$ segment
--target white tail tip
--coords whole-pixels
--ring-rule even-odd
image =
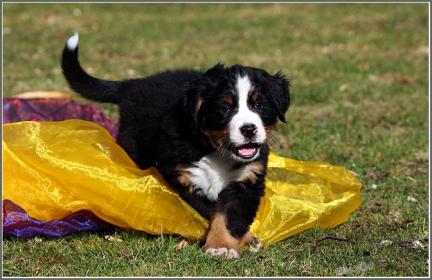
[[[79,40],[78,32],[75,32],[73,36],[70,37],[67,41],[67,48],[70,50],[75,50],[77,48]]]

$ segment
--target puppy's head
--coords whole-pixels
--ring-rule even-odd
[[[252,161],[259,156],[262,145],[266,143],[268,134],[276,123],[278,119],[285,123],[285,114],[290,104],[289,82],[280,71],[273,76],[261,69],[237,65],[227,68],[220,64],[218,64],[203,74],[203,77],[190,85],[186,98],[185,107],[195,126],[208,137],[209,142],[222,154],[230,157],[237,161],[244,162]]]

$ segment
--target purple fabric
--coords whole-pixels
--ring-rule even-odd
[[[80,104],[71,100],[59,99],[31,99],[9,98],[3,98],[3,123],[7,123],[23,121],[60,121],[70,119],[78,119],[90,121],[97,123],[109,131],[111,135],[115,138],[117,134],[117,123],[108,116],[93,104]]]
[[[108,130],[115,139],[117,133],[117,123],[110,118],[94,105],[90,104],[80,104],[71,100],[57,99],[31,99],[5,98],[3,101],[3,123],[7,123],[23,121],[60,121],[68,119],[78,119],[90,121],[97,123]],[[36,236],[60,237],[74,232],[83,231],[93,231],[113,228],[113,226],[102,220],[89,211],[80,211],[72,214],[60,220],[54,220],[46,222],[40,221],[29,216],[26,211],[11,201],[7,200],[3,200],[3,236],[8,237],[12,236],[24,239]]]
[[[3,200],[3,236],[8,237],[12,236],[18,238],[25,239],[37,236],[61,237],[68,234],[81,231],[95,231],[112,228],[113,226],[96,217],[91,211],[80,211],[72,214],[60,220],[55,220],[44,222],[33,218],[28,215],[25,210],[20,207],[9,200]]]

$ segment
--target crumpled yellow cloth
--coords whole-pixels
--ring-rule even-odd
[[[209,223],[168,187],[156,169],[140,170],[105,129],[94,123],[80,120],[68,120],[59,122],[22,122],[3,125],[3,199],[8,199],[21,206],[31,217],[44,221],[59,219],[79,210],[89,210],[104,220],[120,227],[127,227],[153,234],[177,234],[194,239],[203,239]],[[322,162],[303,162],[270,154],[266,193],[262,200],[256,217],[250,230],[267,245],[274,243],[306,229],[317,226],[324,228],[334,227],[346,221],[350,215],[361,203],[361,184],[349,170]]]

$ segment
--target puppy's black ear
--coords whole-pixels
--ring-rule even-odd
[[[191,123],[193,124],[193,128],[199,128],[199,112],[202,105],[207,95],[211,93],[217,85],[217,81],[222,73],[223,75],[224,65],[219,63],[203,73],[202,77],[190,82],[186,86],[186,94],[183,103],[186,114],[190,117]]]
[[[207,70],[204,74],[204,76],[210,79],[210,80],[214,80],[220,77],[224,72],[224,65],[220,63],[218,63],[211,68]]]
[[[267,79],[267,90],[270,96],[270,99],[276,109],[277,115],[280,121],[286,122],[285,118],[285,114],[290,106],[290,83],[283,73],[279,71],[275,75],[271,76]]]
[[[198,116],[200,108],[203,102],[203,97],[202,95],[206,88],[206,83],[204,79],[198,79],[191,82],[186,85],[185,94],[183,101],[183,106],[185,113],[190,119],[191,128],[194,129],[198,128]]]

